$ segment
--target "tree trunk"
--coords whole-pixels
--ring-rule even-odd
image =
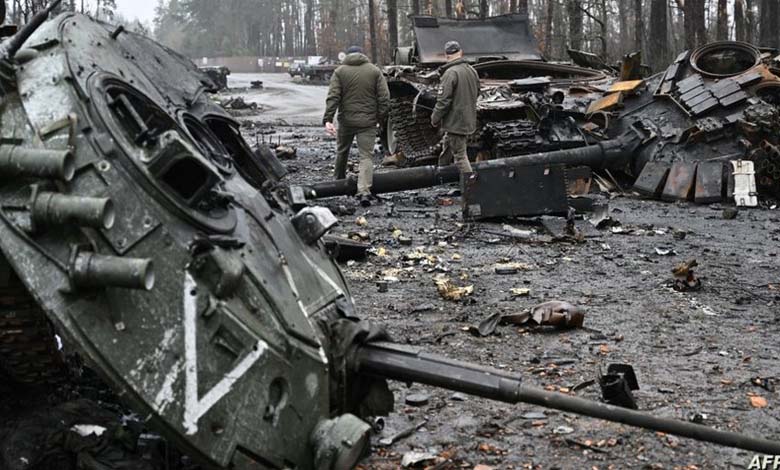
[[[718,0],[717,30],[717,40],[721,41],[725,41],[729,39],[729,23],[728,4],[728,0]],[[734,3],[739,3],[739,0],[738,0]],[[735,5],[735,9],[737,8]]]
[[[634,5],[635,24],[634,26],[635,32],[634,30],[635,35],[634,40],[635,44],[635,48],[638,52],[643,50],[644,34],[644,27],[645,29],[644,21],[643,4],[642,0],[635,0]]]
[[[685,0],[684,5],[684,23],[686,47],[691,50],[703,45],[707,42],[707,38],[705,22],[705,0]]]
[[[630,47],[629,26],[629,6],[627,2],[623,1],[618,2],[618,9],[620,33],[619,36],[620,40],[620,44],[618,48],[621,57],[627,53]]]
[[[375,14],[375,0],[368,0],[369,16],[369,28],[371,47],[371,58],[374,63],[378,63],[379,59],[377,53],[377,40]]]
[[[760,32],[760,45],[767,47],[776,47],[780,46],[780,5],[777,0],[763,0],[761,6],[760,15],[761,19]]]
[[[522,14],[527,15],[529,14],[528,1],[529,0],[518,0],[517,3],[516,12]]]
[[[316,55],[316,43],[314,27],[314,0],[306,0],[306,7],[304,15],[305,30],[304,35],[304,47],[305,55]]]
[[[396,49],[398,48],[398,19],[397,0],[387,0],[388,29],[390,56],[391,62]]]
[[[652,0],[651,5],[649,50],[650,52],[651,63],[654,70],[660,70],[667,66],[668,59],[667,55],[668,43],[667,10],[668,6],[666,0]]]
[[[745,9],[744,0],[735,0],[734,14],[735,30],[735,39],[738,41],[747,41],[747,35],[746,37],[747,28],[745,14]]]
[[[479,10],[480,14],[480,18],[487,18],[489,13],[489,9],[488,0],[480,0],[480,6]]]
[[[569,48],[576,50],[582,50],[583,23],[583,16],[581,0],[570,0],[567,4],[569,20]]]
[[[544,37],[545,43],[545,48],[544,48],[546,55],[550,56],[553,50],[552,44],[553,40],[553,20],[555,12],[555,2],[551,0],[548,0],[547,5],[547,11],[545,21]]]
[[[453,7],[452,0],[445,0],[445,15],[448,19],[453,17]]]
[[[420,15],[420,0],[412,0],[412,13],[415,15]]]

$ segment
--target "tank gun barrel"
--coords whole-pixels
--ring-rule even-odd
[[[4,59],[12,59],[21,48],[22,46],[29,38],[48,18],[51,13],[60,5],[62,0],[54,0],[48,7],[33,16],[33,18],[13,36],[0,46],[0,56]]]
[[[512,167],[519,168],[527,166],[565,164],[575,166],[586,166],[596,169],[631,158],[639,144],[639,138],[632,133],[612,140],[608,140],[584,147],[546,152],[479,162],[472,165],[475,171],[499,167]],[[459,172],[454,165],[444,167],[429,166],[396,170],[374,174],[372,192],[377,194],[425,188],[459,181]],[[314,199],[354,195],[357,191],[357,180],[351,177],[346,179],[317,183],[309,186],[307,192],[309,199]]]
[[[353,364],[355,373],[405,382],[415,382],[512,404],[526,403],[620,423],[698,440],[770,455],[780,455],[780,442],[715,429],[702,425],[653,415],[554,392],[550,392],[526,385],[518,378],[480,366],[447,359],[402,346],[382,343],[375,343],[362,346],[356,351]]]

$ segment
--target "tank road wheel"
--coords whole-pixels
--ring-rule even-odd
[[[382,130],[381,135],[381,142],[385,152],[385,154],[390,156],[394,155],[399,151],[396,131],[392,119],[388,118]]]
[[[44,313],[17,277],[12,272],[9,281],[0,285],[0,368],[3,374],[18,384],[33,386],[44,386],[57,384],[65,379],[67,368],[52,327]]]

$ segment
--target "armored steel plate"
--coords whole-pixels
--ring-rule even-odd
[[[634,184],[633,188],[643,195],[656,198],[660,197],[665,186],[670,169],[670,165],[663,162],[648,162],[644,167]]]
[[[723,199],[724,181],[724,163],[721,161],[703,161],[698,164],[696,178],[696,184],[694,200],[699,204],[707,204],[721,201]]]
[[[446,63],[443,45],[448,41],[455,40],[459,42],[467,57],[483,57],[487,56],[502,57],[512,60],[541,60],[542,58],[526,15],[512,14],[487,19],[475,20],[446,19],[427,17],[413,17],[413,24],[420,63],[426,64]]]
[[[461,180],[463,213],[465,219],[475,220],[515,216],[528,216],[566,214],[568,210],[566,177],[564,166],[537,166],[514,167],[506,166],[479,170],[469,176],[464,176]]]
[[[697,163],[678,162],[673,164],[670,170],[661,198],[668,201],[683,200],[688,200],[692,199],[694,193]]]

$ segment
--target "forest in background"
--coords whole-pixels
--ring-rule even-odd
[[[335,57],[351,44],[362,45],[376,63],[387,63],[398,45],[409,45],[412,41],[408,15],[424,14],[445,17],[476,18],[511,13],[528,13],[541,49],[550,60],[567,59],[567,48],[584,50],[598,55],[608,62],[615,62],[628,52],[642,51],[645,62],[657,69],[664,67],[681,51],[716,40],[738,40],[780,49],[780,0],[159,0],[153,25],[133,24],[116,14],[116,0],[64,0],[64,8],[87,13],[102,20],[129,25],[135,30],[153,35],[163,43],[191,57],[238,56],[318,56]],[[49,0],[5,0],[10,20],[22,24]]]
[[[150,24],[145,24],[136,20],[128,19],[117,13],[116,0],[63,0],[61,9],[79,12],[101,20],[116,24],[121,24],[133,31],[148,35],[153,35],[153,29]],[[24,24],[37,12],[49,5],[49,0],[5,0],[7,15],[6,22],[14,24]]]
[[[656,68],[666,66],[680,51],[715,40],[735,39],[780,48],[780,1],[776,0],[219,0],[159,0],[154,32],[161,41],[193,57],[242,55],[275,56],[320,55],[334,57],[350,44],[362,45],[376,63],[387,63],[398,45],[407,45],[411,42],[408,15],[429,14],[434,16],[475,18],[517,12],[528,12],[540,46],[549,59],[565,59],[567,47],[595,53],[613,63],[629,52],[641,49],[646,62]]]

